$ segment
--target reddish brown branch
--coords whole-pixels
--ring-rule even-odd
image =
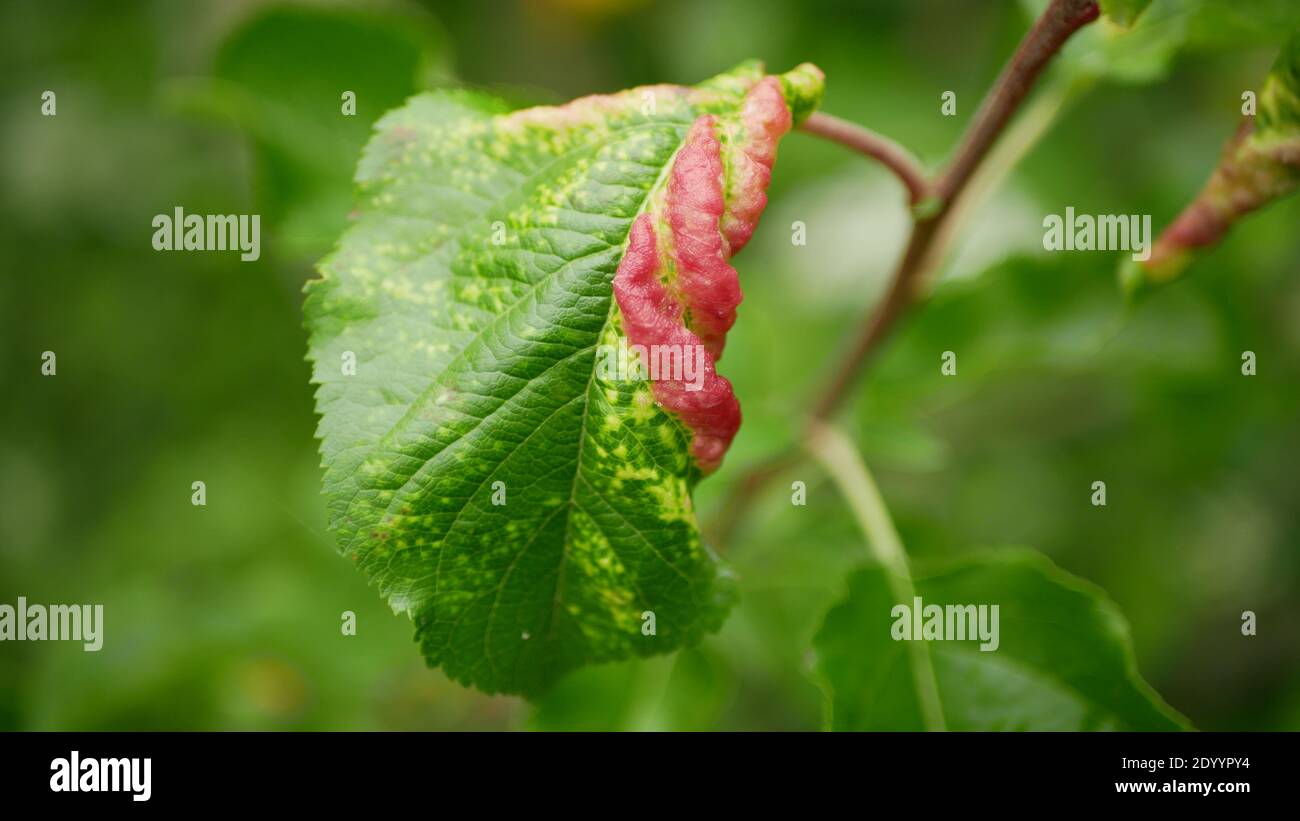
[[[937,199],[932,211],[916,218],[908,244],[884,298],[879,302],[811,407],[809,425],[814,425],[833,416],[860,378],[863,368],[906,310],[916,301],[926,274],[932,270],[941,253],[949,215],[987,154],[1050,61],[1074,33],[1100,15],[1096,0],[1053,0],[1023,39],[974,117],[945,173],[931,186],[922,186]],[[798,451],[773,456],[745,474],[726,499],[714,535],[720,548],[725,544],[765,484],[799,460]]]
[[[967,130],[948,169],[936,187],[938,196],[948,204],[960,194],[994,143],[1052,58],[1079,29],[1098,18],[1099,8],[1096,0],[1053,0],[1025,37],[984,100]]]

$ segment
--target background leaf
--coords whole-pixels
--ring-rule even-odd
[[[1101,5],[1105,17],[1074,35],[1059,58],[1061,70],[1075,78],[1136,84],[1156,82],[1167,76],[1175,61],[1186,52],[1205,52],[1259,45],[1275,45],[1300,23],[1300,6],[1288,0],[1253,0],[1247,4],[1234,0],[1116,0]],[[1021,0],[1029,14],[1036,17],[1047,4],[1047,0]]]
[[[351,202],[353,168],[377,118],[417,91],[451,80],[451,43],[434,18],[414,10],[377,12],[373,10],[300,6],[274,6],[259,10],[242,23],[222,42],[209,77],[173,80],[166,90],[167,99],[178,109],[235,126],[253,142],[259,177],[257,188],[258,205],[291,254],[315,257],[327,251],[343,228]],[[355,116],[342,114],[344,91],[355,93]]]
[[[1102,13],[1119,24],[1125,26],[1131,25],[1151,3],[1151,0],[1099,0]]]
[[[997,605],[1000,609],[1000,643],[996,650],[981,651],[979,641],[927,641],[947,729],[962,731],[1013,730],[1172,730],[1186,727],[1186,722],[1166,706],[1137,673],[1126,624],[1116,608],[1101,591],[1066,574],[1039,555],[1029,552],[1007,552],[967,560],[914,579],[916,593],[926,605]],[[895,600],[883,569],[869,566],[849,576],[847,598],[830,611],[814,642],[818,654],[817,669],[828,685],[829,725],[834,730],[923,730],[906,643],[891,638]]]

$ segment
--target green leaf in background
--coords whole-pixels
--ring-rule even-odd
[[[341,548],[375,581],[394,609],[411,615],[424,656],[454,679],[489,692],[538,693],[564,672],[585,663],[659,654],[693,642],[722,624],[733,588],[699,537],[692,500],[693,486],[716,453],[700,454],[701,434],[657,405],[661,382],[611,377],[597,368],[597,346],[619,347],[631,322],[612,295],[634,221],[683,247],[699,239],[736,249],[744,239],[734,232],[745,209],[763,208],[746,175],[755,140],[774,139],[821,97],[821,72],[808,65],[773,80],[754,62],[695,87],[655,86],[506,114],[497,103],[466,93],[427,93],[382,118],[357,172],[359,202],[356,221],[309,285],[306,308],[331,525]],[[679,182],[678,153],[700,163],[701,128],[716,136],[718,210],[705,230],[689,236],[670,217]],[[755,105],[781,117],[754,120]],[[675,282],[686,291],[687,268],[678,267]]]
[[[351,178],[356,159],[378,117],[418,91],[451,79],[449,40],[435,19],[419,11],[376,11],[282,5],[261,10],[235,28],[221,44],[210,77],[174,81],[165,91],[171,104],[181,110],[231,123],[254,141],[258,168],[257,205],[278,230],[278,239],[289,255],[316,257],[327,251],[344,227],[351,202]],[[343,114],[344,92],[355,94],[355,115]]]
[[[930,654],[945,726],[950,730],[1176,730],[1188,727],[1139,676],[1124,618],[1100,590],[1060,570],[1047,559],[1030,551],[1006,551],[955,563],[938,572],[916,577],[914,589],[925,605],[999,605],[999,642],[996,650],[981,651],[979,641],[925,641]],[[831,610],[816,637],[817,669],[828,691],[829,727],[835,730],[916,730],[924,729],[909,659],[909,642],[892,639],[894,598],[885,570],[872,565],[849,576],[847,598]]]
[[[1237,0],[1115,0],[1110,4],[1102,3],[1103,19],[1080,30],[1067,44],[1058,60],[1064,73],[1082,82],[1104,80],[1132,84],[1152,83],[1167,78],[1176,57],[1182,52],[1275,45],[1281,32],[1287,32],[1300,25],[1300,5],[1292,0],[1255,0],[1247,5]],[[1047,6],[1047,0],[1021,0],[1029,16],[1036,17]]]
[[[1151,0],[1100,0],[1099,4],[1103,15],[1114,22],[1122,26],[1130,26],[1151,3]]]
[[[1165,283],[1179,276],[1198,254],[1218,244],[1233,225],[1250,213],[1300,188],[1300,31],[1281,50],[1258,95],[1258,112],[1244,116],[1236,134],[1225,145],[1220,161],[1203,189],[1155,242],[1148,260],[1126,264],[1120,271],[1125,289],[1133,291],[1143,285]]]

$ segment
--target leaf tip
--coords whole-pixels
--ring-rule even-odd
[[[783,92],[791,111],[794,126],[798,126],[820,106],[825,90],[825,73],[814,64],[806,62],[780,76]]]

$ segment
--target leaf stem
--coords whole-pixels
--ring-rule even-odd
[[[929,192],[929,184],[919,162],[904,148],[896,142],[865,127],[822,112],[815,112],[800,126],[800,130],[841,145],[878,161],[894,174],[906,188],[909,198],[909,204],[914,205],[924,199]]]
[[[873,556],[882,567],[896,603],[912,606],[915,590],[906,553],[878,488],[852,442],[845,434],[827,424],[814,421],[805,445],[830,476],[847,502],[865,536]],[[908,642],[914,689],[925,729],[929,731],[945,731],[946,725],[928,644],[925,640]]]

